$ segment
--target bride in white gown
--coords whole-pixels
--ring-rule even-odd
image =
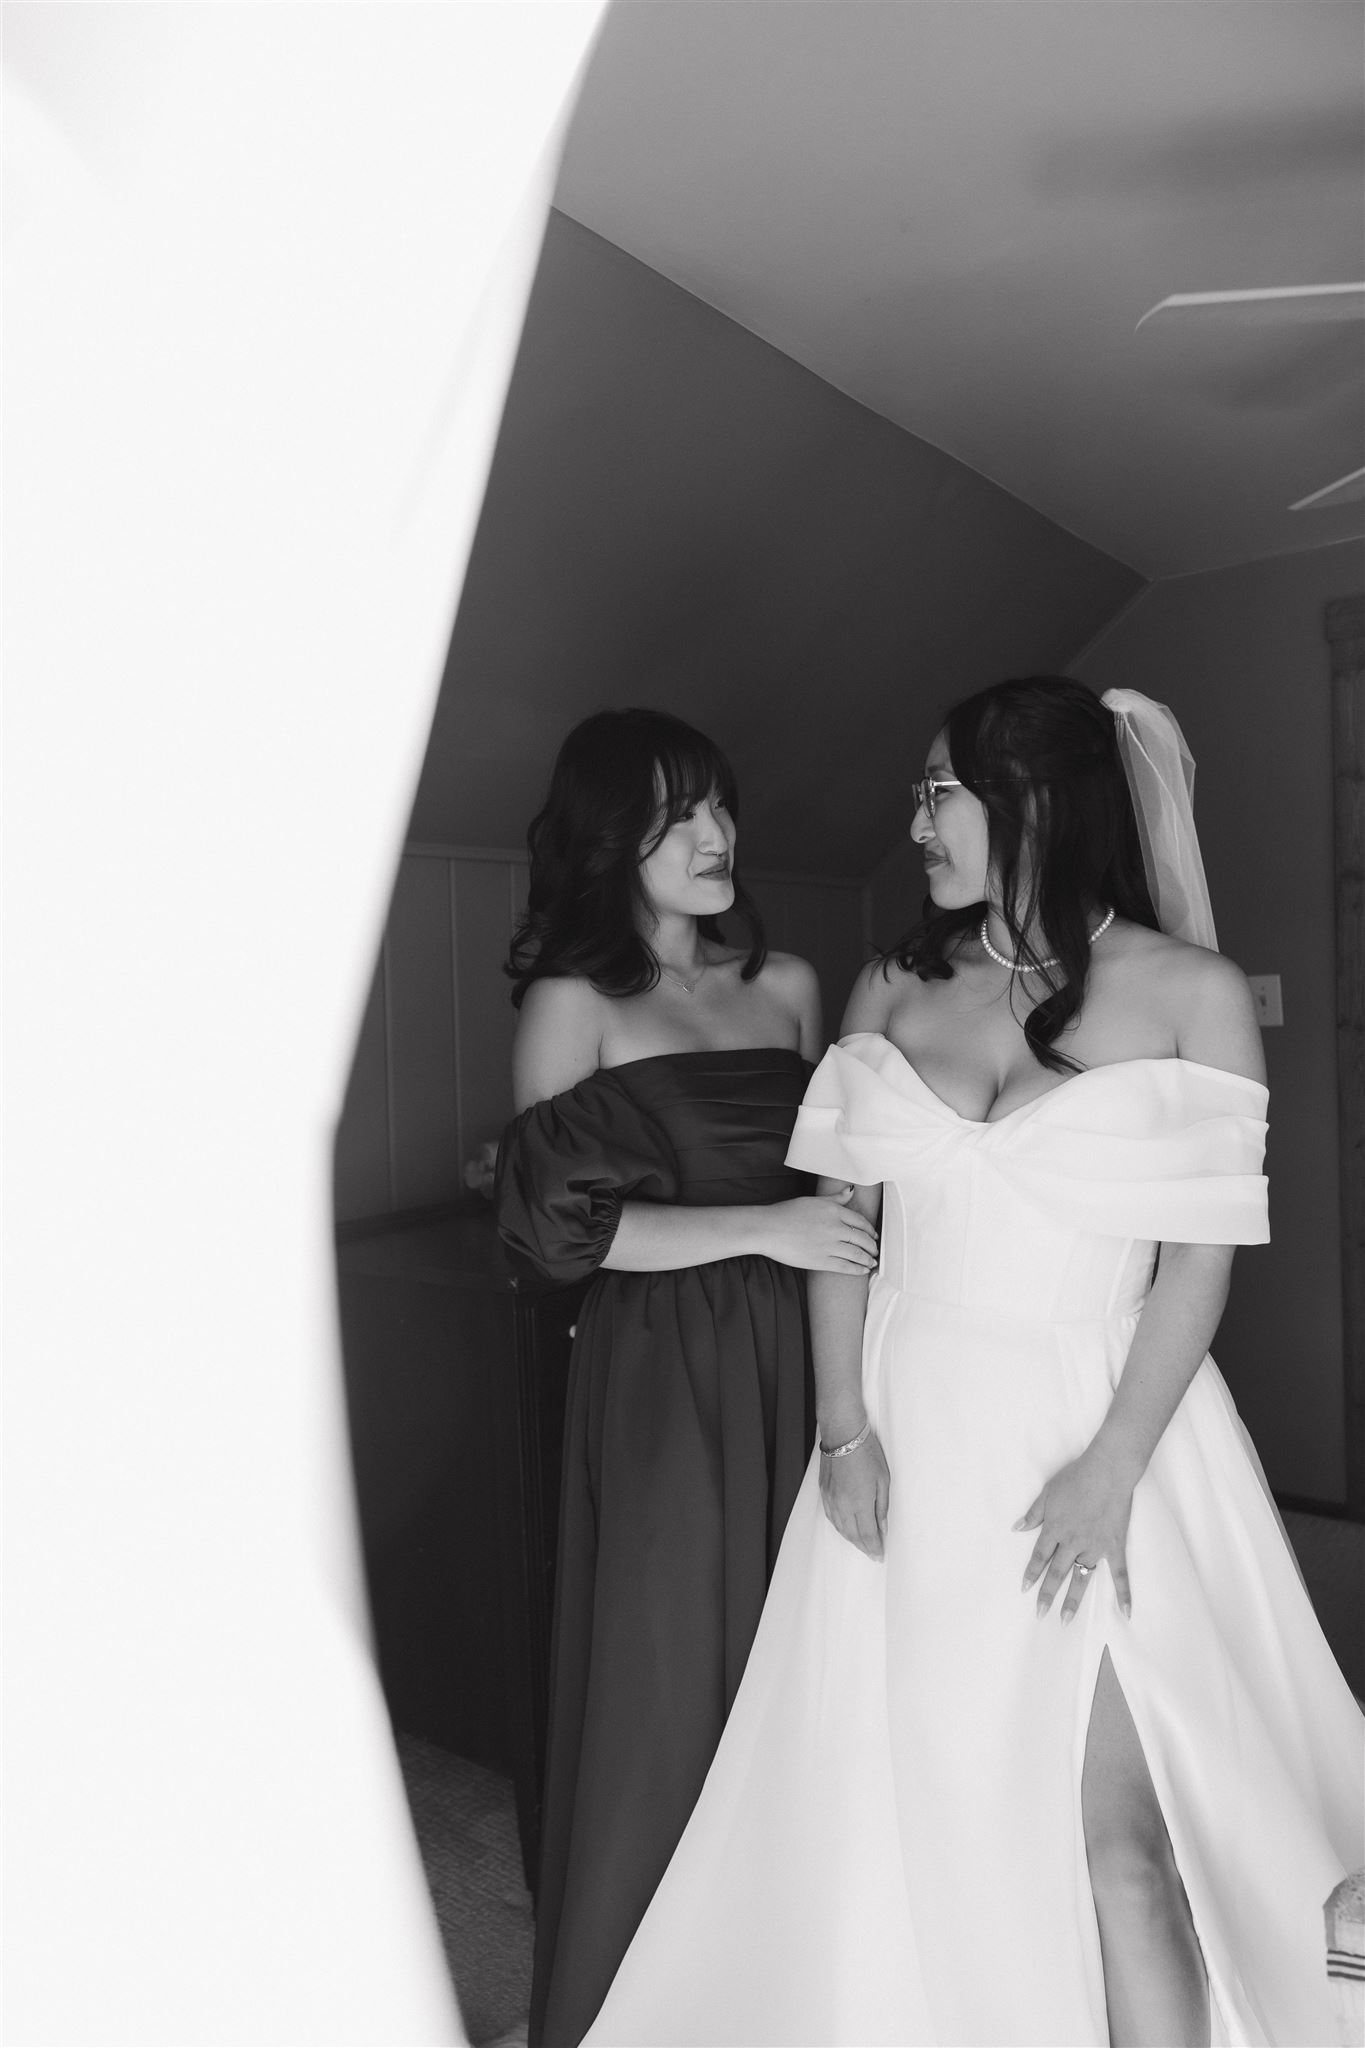
[[[1207,1349],[1224,1303],[1233,1247],[1267,1239],[1260,1040],[1243,976],[1215,952],[1175,721],[1137,694],[1036,679],[996,686],[956,708],[932,749],[915,816],[934,907],[893,958],[866,971],[805,1100],[788,1157],[882,1218],[878,1275],[814,1275],[810,1291],[821,1439],[790,1521],[743,1683],[695,1813],[588,2038],[598,2048],[875,2044],[1320,2044],[1331,2040],[1321,1904],[1343,1872],[1364,1862],[1361,1717],[1317,1627],[1254,1454]]]

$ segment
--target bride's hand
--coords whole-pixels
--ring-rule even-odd
[[[1126,1543],[1134,1481],[1093,1446],[1050,1479],[1014,1529],[1039,1531],[1023,1578],[1023,1591],[1027,1591],[1041,1578],[1036,1609],[1040,1618],[1048,1613],[1065,1579],[1071,1579],[1059,1618],[1068,1623],[1080,1605],[1095,1567],[1107,1559],[1122,1612],[1131,1615],[1131,1597],[1126,1558]]]
[[[821,1457],[820,1488],[825,1513],[839,1534],[873,1559],[882,1559],[889,1494],[889,1469],[877,1435],[871,1431],[859,1448],[842,1457]]]

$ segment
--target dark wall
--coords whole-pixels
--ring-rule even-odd
[[[561,214],[551,215],[411,824],[412,841],[514,848],[540,798],[555,747],[570,723],[605,704],[668,706],[712,732],[733,755],[744,792],[743,854],[750,865],[791,874],[862,879],[903,833],[925,704],[939,705],[1005,672],[1062,666],[1142,585],[1140,576],[1052,524],[965,466],[859,406],[755,336]]]

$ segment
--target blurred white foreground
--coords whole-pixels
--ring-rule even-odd
[[[365,1636],[340,1393],[330,1242],[330,1147],[361,1001],[429,719],[536,253],[566,104],[599,9],[588,4],[295,7],[8,6],[5,11],[5,510],[8,703],[9,1316],[6,1435],[7,2038],[14,2043],[430,2043],[461,2040]]]

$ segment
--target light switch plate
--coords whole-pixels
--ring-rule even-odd
[[[1248,981],[1255,1002],[1258,1021],[1262,1029],[1283,1024],[1283,1012],[1280,975],[1248,976]]]

